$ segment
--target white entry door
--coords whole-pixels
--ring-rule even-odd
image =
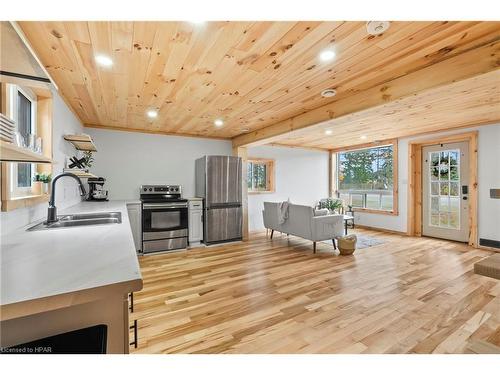
[[[422,149],[422,235],[427,236],[453,240],[467,243],[469,235],[469,215],[468,194],[469,188],[468,184],[469,178],[469,151],[467,142],[462,142],[427,146]]]

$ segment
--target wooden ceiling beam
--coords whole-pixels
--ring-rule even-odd
[[[278,143],[290,133],[305,129],[309,130],[322,126],[325,122],[403,98],[414,95],[423,91],[452,83],[461,80],[499,69],[500,65],[500,37],[496,36],[492,41],[421,69],[377,85],[371,88],[330,103],[307,112],[258,130],[245,134],[237,136],[232,139],[234,147],[253,146],[271,143]]]

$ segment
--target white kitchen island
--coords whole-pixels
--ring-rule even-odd
[[[70,331],[101,324],[107,325],[107,353],[129,353],[128,293],[142,289],[142,279],[128,217],[125,201],[83,202],[64,210],[58,214],[101,212],[121,212],[122,223],[31,231],[26,231],[32,224],[1,237],[0,265],[1,269],[0,304],[0,347],[7,347]]]

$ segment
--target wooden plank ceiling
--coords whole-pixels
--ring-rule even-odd
[[[434,132],[445,129],[449,130],[468,126],[489,124],[493,121],[500,121],[500,70],[495,70],[491,72],[435,88],[362,111],[353,113],[315,126],[287,133],[280,140],[273,143],[289,146],[298,146],[328,150],[370,143],[376,143],[380,141],[414,135]]]
[[[63,96],[86,126],[211,137],[230,138],[264,128],[332,102],[351,96],[375,86],[483,45],[499,37],[500,22],[392,22],[388,31],[376,37],[367,34],[364,22],[231,22],[194,24],[187,22],[18,22],[45,66],[58,85]],[[331,62],[320,62],[317,55],[326,48],[334,49],[337,57]],[[100,53],[112,58],[114,64],[107,68],[96,65],[95,58]],[[337,89],[335,98],[322,98],[320,92],[327,88]],[[158,117],[152,120],[145,115],[149,109],[158,109]],[[223,127],[217,128],[212,124],[217,117],[226,121]],[[311,143],[321,148],[326,144],[312,138]]]

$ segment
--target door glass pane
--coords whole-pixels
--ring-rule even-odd
[[[439,225],[442,227],[447,227],[448,225],[448,213],[440,213],[439,216]]]
[[[455,198],[451,197],[449,200],[450,204],[450,211],[453,212],[459,212],[460,206],[460,200],[459,198]]]
[[[434,180],[435,181],[439,179],[439,168],[432,168],[431,171],[431,180]]]
[[[459,229],[460,224],[459,217],[459,213],[457,212],[453,212],[449,214],[449,227],[453,229]]]
[[[458,182],[450,182],[450,196],[459,196],[459,187]]]
[[[450,157],[450,165],[458,165],[459,151],[450,151],[449,155]]]
[[[449,183],[447,182],[440,182],[440,195],[448,196],[449,192]]]
[[[439,152],[432,152],[431,155],[431,166],[434,167],[435,167],[439,165]]]
[[[434,226],[439,226],[439,214],[431,214],[431,225]]]
[[[441,165],[440,172],[440,179],[441,181],[446,180],[446,182],[449,178],[449,170],[448,166],[445,166]]]
[[[458,167],[452,167],[454,166],[450,167],[450,180],[457,181],[459,180],[459,171]]]
[[[431,200],[431,213],[438,213],[439,211],[439,197],[432,197]]]
[[[439,184],[438,182],[431,182],[431,195],[439,195],[440,191]]]
[[[439,200],[439,211],[441,212],[445,212],[449,211],[449,199],[446,195],[445,197],[441,196]]]
[[[440,161],[441,165],[448,165],[449,163],[449,153],[448,151],[444,151],[442,152],[441,153],[441,159]]]

